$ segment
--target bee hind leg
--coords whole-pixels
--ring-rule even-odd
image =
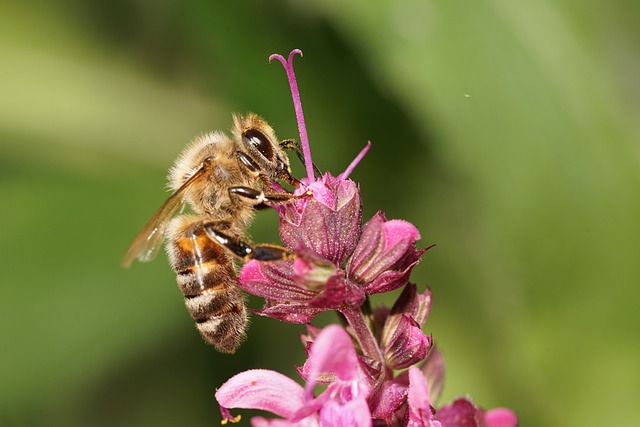
[[[217,222],[204,224],[204,229],[208,237],[215,241],[226,248],[236,256],[246,262],[252,259],[260,261],[273,261],[290,259],[295,256],[282,246],[263,244],[257,245],[253,245],[242,240],[220,231],[217,227],[218,223]]]

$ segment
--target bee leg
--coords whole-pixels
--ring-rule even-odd
[[[231,199],[240,200],[252,205],[256,205],[267,204],[265,205],[280,203],[288,201],[297,196],[287,192],[275,192],[265,193],[264,191],[248,187],[239,186],[229,187],[228,191]]]
[[[235,255],[246,262],[252,259],[260,261],[271,261],[291,259],[294,255],[285,248],[275,245],[261,244],[263,245],[252,245],[239,239],[222,232],[217,229],[218,222],[204,224],[204,229],[208,236],[210,238],[226,248]]]
[[[304,156],[302,150],[301,144],[297,140],[293,139],[287,139],[280,141],[281,148],[293,151],[295,153],[302,164],[305,164]],[[322,173],[316,165],[312,163],[314,171],[315,178],[320,178],[322,175]]]

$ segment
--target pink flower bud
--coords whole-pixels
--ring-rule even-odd
[[[405,314],[396,314],[388,317],[383,330],[381,344],[383,349],[386,365],[392,369],[401,369],[406,368],[417,363],[425,358],[431,346],[432,342],[431,337],[424,334],[415,320],[411,317]]]
[[[390,291],[398,288],[407,282],[411,271],[424,251],[416,251],[416,241],[421,238],[417,228],[408,222],[400,220],[387,221],[383,213],[379,212],[364,226],[362,234],[353,254],[349,261],[347,268],[349,279],[364,286],[367,294],[371,294]]]
[[[423,294],[418,294],[416,284],[408,283],[394,304],[391,310],[391,314],[397,314],[404,313],[410,316],[422,327],[425,323],[429,313],[432,299],[430,290],[427,288]]]

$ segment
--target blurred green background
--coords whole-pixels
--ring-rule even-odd
[[[405,218],[420,227],[423,247],[436,242],[412,277],[421,287],[432,286],[435,304],[427,324],[448,363],[444,402],[467,393],[484,407],[509,406],[519,413],[522,426],[640,425],[637,403],[640,393],[640,288],[640,25],[640,3],[628,0],[592,1],[443,0],[262,2],[71,0],[18,2],[5,0],[0,9],[0,172],[2,264],[0,270],[0,426],[130,426],[217,425],[220,416],[213,395],[215,388],[237,371],[258,367],[276,369],[295,377],[293,366],[305,360],[296,335],[301,328],[254,316],[248,340],[235,356],[221,355],[202,343],[185,310],[172,273],[164,259],[123,271],[119,262],[129,242],[167,195],[163,188],[165,172],[185,143],[202,131],[230,128],[232,112],[255,111],[269,120],[281,138],[298,137],[289,91],[281,66],[267,63],[267,56],[300,47],[306,55],[295,62],[315,161],[323,169],[339,173],[369,139],[374,147],[352,177],[362,184],[366,220],[379,208],[390,218]],[[255,241],[277,242],[275,214],[261,212],[251,233]]]

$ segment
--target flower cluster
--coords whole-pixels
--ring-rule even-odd
[[[422,427],[514,427],[517,423],[515,416],[510,410],[501,408],[486,411],[475,406],[469,398],[461,398],[436,410],[431,404],[442,379],[442,360],[434,348],[421,367],[411,366],[393,381],[386,384],[384,395],[392,405],[385,407],[381,399],[377,400],[378,405],[372,409],[372,397],[375,393],[375,382],[354,346],[350,336],[340,326],[332,325],[323,329],[314,340],[309,357],[300,374],[306,379],[305,388],[278,372],[267,370],[251,370],[240,373],[229,380],[217,391],[216,398],[221,406],[224,421],[238,421],[229,412],[229,407],[266,410],[284,418],[268,420],[262,417],[255,417],[251,420],[254,427],[271,426],[279,427],[292,426],[371,426],[380,424]],[[317,396],[313,395],[316,384],[327,384],[326,389]]]
[[[421,294],[409,280],[410,273],[426,249],[418,250],[415,243],[421,238],[415,226],[403,220],[387,220],[382,213],[376,213],[363,227],[361,198],[358,185],[349,179],[349,175],[368,150],[368,144],[342,175],[335,177],[328,173],[318,178],[314,174],[299,95],[292,64],[293,57],[301,52],[295,49],[286,61],[281,55],[272,55],[284,65],[292,91],[307,173],[293,202],[277,206],[280,218],[280,236],[285,246],[295,255],[292,259],[268,262],[250,261],[241,270],[239,280],[241,289],[265,299],[265,306],[256,313],[290,323],[307,324],[307,334],[302,338],[309,357],[298,372],[307,383],[304,387],[277,372],[266,370],[251,370],[236,375],[220,387],[216,394],[223,416],[223,422],[237,420],[229,413],[229,408],[249,408],[267,410],[283,418],[278,419],[252,418],[252,426],[370,426],[374,425],[452,427],[513,427],[518,423],[515,415],[509,409],[496,409],[486,412],[466,397],[436,409],[433,405],[443,387],[444,363],[431,338],[422,332],[431,306],[431,292],[427,289]],[[319,330],[309,324],[313,317],[325,310],[336,310],[345,325],[332,325]],[[402,292],[393,306],[371,309],[368,296],[402,288]],[[316,385],[324,385],[323,391],[316,396]]]

